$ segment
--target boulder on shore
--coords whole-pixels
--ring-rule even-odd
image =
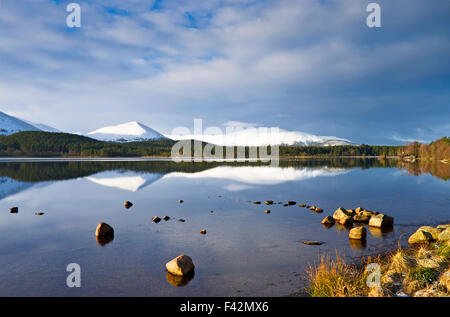
[[[441,232],[438,236],[438,240],[443,241],[450,241],[450,227],[447,227],[446,229]]]
[[[358,227],[352,228],[349,232],[349,238],[352,239],[358,240],[362,240],[366,239],[367,234],[367,230],[364,227],[360,226],[362,227]]]
[[[369,222],[369,226],[378,227],[378,228],[387,227],[393,227],[394,223],[394,218],[383,214],[378,214],[371,217]]]
[[[96,229],[95,236],[100,237],[106,236],[110,236],[114,235],[114,229],[109,225],[103,222],[100,222],[97,227]]]
[[[182,254],[177,257],[166,263],[166,267],[169,273],[170,273],[177,276],[183,276],[187,275],[194,270],[195,266],[192,260],[189,256]]]
[[[438,237],[441,232],[441,230],[430,226],[423,226],[418,229],[419,230],[424,231],[430,233],[433,239],[434,240],[438,240]]]
[[[432,235],[428,232],[420,230],[417,230],[416,232],[409,237],[408,242],[409,244],[422,243],[428,243],[433,241],[433,239]]]

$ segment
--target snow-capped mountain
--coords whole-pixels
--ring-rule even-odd
[[[60,132],[60,131],[52,127],[43,124],[35,123],[12,116],[7,114],[3,112],[0,112],[0,135],[8,135],[23,131],[35,131],[56,132]]]
[[[0,135],[8,135],[19,132],[24,131],[40,131],[40,129],[33,125],[28,123],[25,121],[12,116],[5,114],[7,113],[0,112]]]
[[[86,136],[92,138],[103,141],[122,142],[129,142],[151,140],[155,140],[166,139],[166,137],[154,130],[138,122],[134,121],[114,126],[110,126],[106,127],[87,133]]]
[[[318,136],[302,132],[294,131],[288,131],[280,129],[270,128],[248,128],[246,129],[229,133],[217,134],[187,135],[171,135],[167,137],[176,140],[182,140],[193,139],[222,146],[252,146],[275,145],[298,145],[302,146],[313,145],[327,146],[342,145],[353,145],[356,144],[346,139],[330,136]]]

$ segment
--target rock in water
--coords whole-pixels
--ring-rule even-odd
[[[205,234],[208,232],[204,229],[200,231],[200,233],[205,235]]]
[[[296,201],[288,201],[288,205],[292,206],[290,205],[296,205]]]
[[[369,226],[378,227],[378,228],[387,227],[393,227],[394,223],[394,218],[383,214],[378,214],[371,217],[371,218],[369,222]]]
[[[369,222],[371,217],[364,213],[365,212],[361,212],[352,217],[355,222],[367,223]]]
[[[358,214],[365,209],[361,207],[357,207],[355,210],[356,214]]]
[[[133,205],[130,201],[126,201],[124,204],[124,207],[127,209],[131,208]]]
[[[170,220],[170,217],[169,216],[165,216],[162,218],[166,221]]]
[[[18,213],[18,207],[13,207],[11,208],[10,209],[10,213]]]
[[[336,221],[332,218],[334,217],[328,216],[324,218],[321,223],[327,225],[333,225],[335,222]]]
[[[363,227],[354,227],[356,228],[352,228],[349,233],[349,238],[352,239],[358,240],[362,240],[366,239],[367,233],[366,229]]]
[[[306,204],[299,204],[299,207],[303,207],[302,208],[306,207]]]
[[[162,219],[157,216],[156,216],[152,218],[152,221],[156,222],[154,223],[159,223],[161,220]]]
[[[322,245],[323,243],[324,242],[309,240],[301,240],[302,243],[308,245]]]
[[[180,219],[177,221],[181,222],[185,222],[185,219]]]
[[[35,215],[44,215],[44,213],[42,212],[36,212]]]
[[[261,201],[254,201],[253,204],[257,204],[257,205],[261,204]]]
[[[177,276],[183,276],[187,275],[194,270],[195,266],[192,260],[189,256],[185,255],[181,255],[170,261],[171,262],[166,263],[166,267],[169,273],[170,273]]]
[[[272,200],[268,200],[264,202],[266,203],[264,204],[269,205],[273,205],[273,201]]]
[[[334,212],[333,217],[336,221],[338,221],[342,218],[348,217],[349,215],[347,211],[344,208],[340,207]]]
[[[266,214],[270,214],[272,212],[269,210],[265,210],[265,211]]]
[[[315,211],[317,213],[323,213],[323,209],[321,208],[315,208],[314,212]]]
[[[181,200],[178,200],[179,203],[183,203],[185,201]]]
[[[350,216],[345,216],[341,218],[337,221],[341,224],[345,226],[349,225],[353,223],[353,218]]]
[[[114,231],[112,227],[107,224],[103,222],[100,222],[97,227],[95,234],[97,237],[101,237],[114,235]]]

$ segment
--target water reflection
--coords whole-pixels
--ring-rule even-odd
[[[194,277],[196,272],[192,271],[187,275],[183,276],[176,276],[168,272],[167,271],[166,278],[168,282],[168,283],[176,287],[183,287],[187,285]]]
[[[378,238],[382,238],[386,236],[390,233],[393,232],[393,228],[391,227],[387,227],[381,228],[373,227],[369,226],[369,233],[374,237]]]
[[[105,236],[96,236],[96,240],[99,246],[103,247],[110,243],[114,240],[114,235],[109,235]]]
[[[349,243],[351,248],[356,250],[360,250],[366,248],[366,244],[367,244],[365,239],[361,240],[349,239]]]

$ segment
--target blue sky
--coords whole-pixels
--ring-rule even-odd
[[[202,118],[205,126],[221,126],[232,121],[299,131],[320,135],[332,135],[367,144],[397,144],[413,139],[428,141],[450,134],[450,0],[415,0],[377,1],[382,7],[382,28],[368,28],[365,23],[367,15],[366,6],[371,1],[351,0],[296,1],[292,0],[101,0],[92,1],[0,0],[0,110],[36,122],[41,122],[69,132],[87,132],[104,126],[131,121],[139,121],[163,133],[169,133],[177,126],[193,127],[193,118]],[[66,6],[71,2],[80,3],[82,10],[82,27],[77,29],[66,28]]]

